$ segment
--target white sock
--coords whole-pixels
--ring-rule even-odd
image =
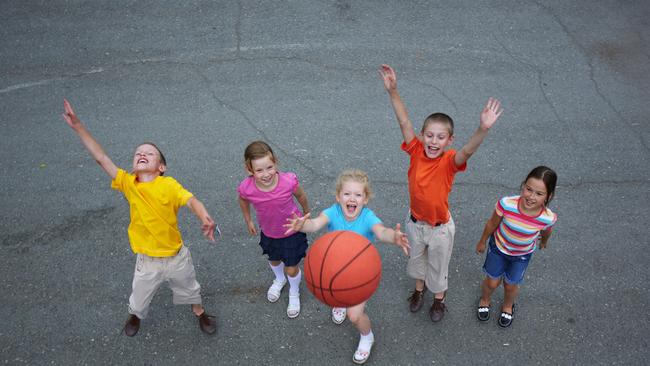
[[[285,280],[284,267],[284,263],[282,262],[276,266],[274,266],[270,261],[269,264],[272,270],[275,275],[277,281],[284,282]]]
[[[367,334],[366,335],[360,334],[360,343],[362,342],[367,343],[365,342],[370,343],[374,342],[374,335],[372,331],[371,329],[370,332]]]
[[[289,283],[290,287],[289,292],[291,295],[295,295],[299,293],[300,289],[299,288],[301,280],[301,272],[300,269],[295,277],[287,276]]]

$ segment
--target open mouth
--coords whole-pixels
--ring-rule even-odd
[[[147,159],[142,158],[138,160],[137,163],[139,164],[144,163],[144,164],[148,163]]]
[[[346,207],[346,211],[348,215],[354,215],[355,211],[356,213],[357,205],[355,204],[347,204]]]
[[[431,146],[427,146],[427,150],[429,153],[429,154],[433,155],[437,154],[440,149],[439,147]]]

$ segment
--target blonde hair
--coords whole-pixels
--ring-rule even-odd
[[[252,160],[263,158],[270,155],[270,159],[277,164],[277,161],[272,149],[266,142],[258,140],[250,143],[246,148],[244,154],[245,165],[249,171],[253,171],[252,164]]]
[[[367,173],[361,170],[357,169],[348,169],[339,174],[336,183],[336,194],[337,196],[340,192],[344,183],[350,181],[356,182],[364,185],[364,192],[367,198],[369,199],[373,197],[373,193],[370,185],[370,181]]]

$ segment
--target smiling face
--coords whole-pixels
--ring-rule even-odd
[[[542,179],[531,177],[526,180],[522,186],[521,197],[519,203],[519,209],[528,215],[534,215],[538,214],[548,198],[548,194],[546,186]]]
[[[340,206],[344,214],[344,216],[347,221],[351,221],[357,218],[361,212],[363,208],[368,202],[368,196],[366,190],[366,184],[350,180],[342,182],[342,183],[340,188],[336,195],[336,199]]]
[[[421,133],[425,154],[429,158],[433,159],[439,157],[443,154],[445,148],[453,143],[453,138],[448,124],[442,121],[434,121],[427,124]]]
[[[251,160],[251,165],[249,172],[254,178],[256,186],[263,191],[270,191],[276,187],[278,180],[278,176],[275,162],[273,161],[271,153],[261,158]]]
[[[162,175],[166,169],[166,165],[161,162],[161,158],[159,150],[153,145],[145,143],[137,147],[133,159],[133,174],[155,174]]]

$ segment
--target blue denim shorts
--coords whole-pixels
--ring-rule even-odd
[[[484,273],[489,277],[493,279],[499,279],[503,276],[506,283],[513,285],[518,285],[523,281],[525,273],[532,256],[532,253],[520,256],[512,256],[502,253],[496,246],[493,236],[490,235],[489,244],[483,269]]]

